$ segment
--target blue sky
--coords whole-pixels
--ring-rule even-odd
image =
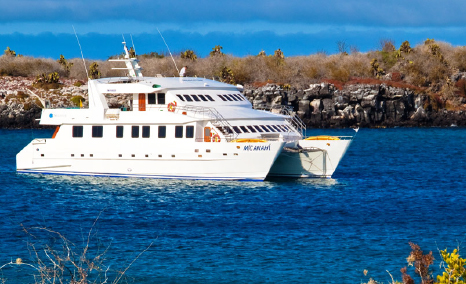
[[[160,30],[174,54],[186,49],[193,49],[201,56],[207,56],[214,45],[222,45],[224,52],[238,56],[255,55],[263,49],[269,55],[279,47],[287,56],[306,55],[323,51],[330,54],[337,52],[337,41],[345,42],[348,47],[352,46],[363,52],[379,48],[381,39],[392,39],[398,47],[404,40],[409,40],[413,46],[428,38],[449,42],[454,45],[466,45],[466,1],[452,0],[445,1],[419,0],[404,1],[350,0],[329,0],[325,1],[301,0],[246,0],[226,1],[200,0],[196,1],[176,0],[167,1],[151,0],[46,0],[0,0],[0,48],[4,49],[8,46],[22,55],[51,58],[58,58],[61,53],[68,58],[81,56],[73,31],[73,25],[77,32],[86,58],[103,59],[121,52],[122,33],[129,43],[131,33],[138,54],[152,51],[163,52],[167,50],[156,29]]]

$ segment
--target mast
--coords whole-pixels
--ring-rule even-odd
[[[129,50],[128,49],[126,45],[126,42],[122,42],[122,43],[124,47],[125,54],[123,59],[111,59],[108,61],[125,62],[126,66],[126,68],[113,68],[111,69],[118,70],[128,70],[128,76],[132,78],[143,78],[143,75],[141,71],[143,69],[139,66],[138,62],[140,61],[135,58],[130,58]]]

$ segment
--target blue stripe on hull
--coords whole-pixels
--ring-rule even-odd
[[[216,177],[208,178],[210,177],[188,176],[178,176],[144,175],[137,175],[121,174],[99,173],[75,172],[51,172],[32,170],[17,170],[18,173],[31,174],[61,175],[76,176],[97,176],[104,177],[127,178],[138,178],[161,179],[175,179],[198,180],[227,180],[250,181],[263,181],[263,179],[261,178],[254,179],[254,178],[227,177]]]

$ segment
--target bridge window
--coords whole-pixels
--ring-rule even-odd
[[[248,129],[244,126],[240,126],[241,130],[245,133],[249,133]]]
[[[198,95],[199,98],[203,101],[207,101],[207,100],[204,95]]]
[[[237,133],[242,133],[242,132],[237,126],[233,126],[234,131]]]
[[[258,125],[254,125],[254,128],[259,132],[263,132],[263,128],[262,130]]]
[[[157,103],[161,105],[164,105],[165,103],[165,93],[157,93]]]
[[[156,104],[156,100],[155,93],[149,93],[148,96],[148,104]]]
[[[222,95],[229,101],[233,101],[234,100],[227,95]]]
[[[196,96],[198,95],[191,95],[191,97],[195,100],[193,101],[197,101],[197,102],[201,100]]]
[[[185,94],[186,95],[183,95],[186,100],[186,101],[191,102],[193,101],[191,97],[190,96]]]
[[[185,101],[185,99],[179,94],[175,95],[182,101]]]
[[[204,95],[211,101],[216,101],[209,95]]]
[[[216,95],[219,97],[224,101],[228,101],[227,100],[225,97],[221,95]]]

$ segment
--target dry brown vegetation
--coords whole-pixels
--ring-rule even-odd
[[[455,96],[466,96],[464,82],[460,83],[451,80],[452,75],[462,72],[466,72],[466,47],[454,47],[450,44],[429,39],[422,43],[412,48],[408,42],[403,42],[397,50],[392,40],[386,39],[380,41],[380,50],[363,53],[357,52],[357,48],[352,48],[351,55],[344,51],[338,54],[330,55],[319,53],[307,56],[283,57],[274,55],[270,56],[263,55],[239,57],[223,54],[200,58],[193,53],[189,58],[178,55],[174,58],[179,69],[183,66],[188,66],[187,75],[210,78],[221,79],[226,70],[230,76],[228,80],[235,83],[244,84],[251,84],[259,82],[275,82],[281,84],[287,84],[297,88],[305,88],[311,83],[327,81],[341,87],[345,84],[364,83],[376,83],[387,82],[393,86],[415,89],[441,97],[444,101]],[[6,53],[0,57],[0,74],[5,75],[30,77],[45,73],[57,72],[61,78],[69,77],[81,80],[86,80],[86,73],[81,59],[71,59],[72,66],[68,72],[57,60],[14,56]],[[142,55],[140,64],[144,69],[143,73],[147,76],[154,76],[158,74],[169,77],[179,75],[170,57]],[[122,63],[103,61],[97,61],[98,67],[102,77],[125,76],[123,71],[110,69]],[[87,69],[94,62],[86,61]]]

